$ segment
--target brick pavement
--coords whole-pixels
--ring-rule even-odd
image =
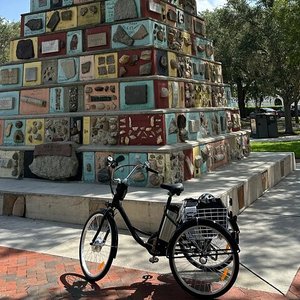
[[[174,280],[171,275],[161,275],[138,270],[117,267],[113,266],[105,277],[105,278],[98,282],[93,284],[88,283],[84,278],[81,271],[79,261],[74,259],[3,247],[0,247],[0,300],[29,300],[90,299],[101,299],[105,300],[126,299],[134,299],[138,300],[143,299],[152,300],[179,299],[183,300],[194,299],[183,291]],[[226,294],[219,299],[225,300],[269,300],[300,299],[300,271],[298,271],[286,297],[279,294],[258,291],[239,288],[233,288]]]

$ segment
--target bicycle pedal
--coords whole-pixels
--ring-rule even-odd
[[[150,258],[149,261],[151,263],[157,263],[159,260],[159,258],[154,256]]]

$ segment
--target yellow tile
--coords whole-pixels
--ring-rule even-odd
[[[192,49],[191,44],[192,46],[191,38],[190,34],[187,32],[182,32],[183,44],[183,48],[182,50],[184,54],[191,55],[192,53]]]
[[[85,145],[89,145],[90,143],[90,117],[84,117],[83,120],[83,144]]]
[[[117,78],[118,68],[118,62],[117,53],[105,53],[107,54],[103,54],[95,55],[95,78],[98,79]]]
[[[10,61],[23,61],[25,60],[19,59],[18,59],[16,55],[17,48],[18,42],[22,39],[18,39],[16,40],[12,40],[10,43],[10,55],[9,57]],[[28,38],[29,39],[31,39],[33,43],[34,52],[34,56],[33,59],[38,57],[38,38],[36,37]]]
[[[57,25],[53,31],[49,28],[48,29],[47,25],[51,17],[55,12],[56,11],[50,11],[46,13],[46,31],[49,32],[54,32],[58,31],[65,30],[77,27],[77,8],[75,5],[74,7],[70,7],[65,9],[58,10],[60,18],[60,20]],[[64,20],[62,16],[66,13],[69,13],[71,16],[70,20]]]
[[[173,64],[174,63],[178,64],[177,63],[177,56],[176,54],[172,52],[168,52],[168,64],[169,76],[172,77],[177,77],[177,68],[171,67]]]
[[[36,145],[43,144],[44,142],[44,119],[29,119],[27,120],[26,121],[26,137],[25,141],[26,145]]]

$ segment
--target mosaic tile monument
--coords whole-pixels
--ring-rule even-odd
[[[239,111],[230,105],[230,87],[223,83],[221,63],[215,61],[213,43],[206,35],[205,20],[197,15],[196,0],[108,0],[104,1],[80,0],[30,0],[30,12],[21,15],[20,37],[10,42],[10,62],[0,66],[0,177],[18,178],[23,177],[37,177],[55,180],[82,180],[86,182],[105,181],[105,157],[109,154],[115,156],[123,154],[127,163],[149,160],[152,168],[159,170],[161,175],[139,173],[133,177],[132,185],[156,187],[162,182],[180,182],[197,177],[249,154],[249,133],[241,130]],[[129,171],[124,169],[119,172],[125,174]]]

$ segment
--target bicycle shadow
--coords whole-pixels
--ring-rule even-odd
[[[74,300],[75,299],[80,299],[83,297],[92,296],[96,296],[101,290],[100,286],[96,283],[91,283],[86,280],[84,276],[76,273],[65,273],[60,276],[60,280],[63,285],[64,285],[65,291],[66,291],[65,296],[72,296]]]
[[[171,274],[159,275],[154,281],[151,275],[143,275],[140,282],[135,282],[129,285],[115,285],[112,281],[109,286],[102,285],[101,282],[97,283],[89,283],[84,276],[76,273],[66,273],[60,276],[60,280],[64,286],[66,292],[65,296],[72,296],[72,299],[78,300],[83,298],[87,299],[96,297],[101,299],[110,298],[113,294],[118,300],[133,299],[139,300],[144,299],[152,300],[179,299],[184,300],[195,299],[180,288],[180,287],[176,282]]]

